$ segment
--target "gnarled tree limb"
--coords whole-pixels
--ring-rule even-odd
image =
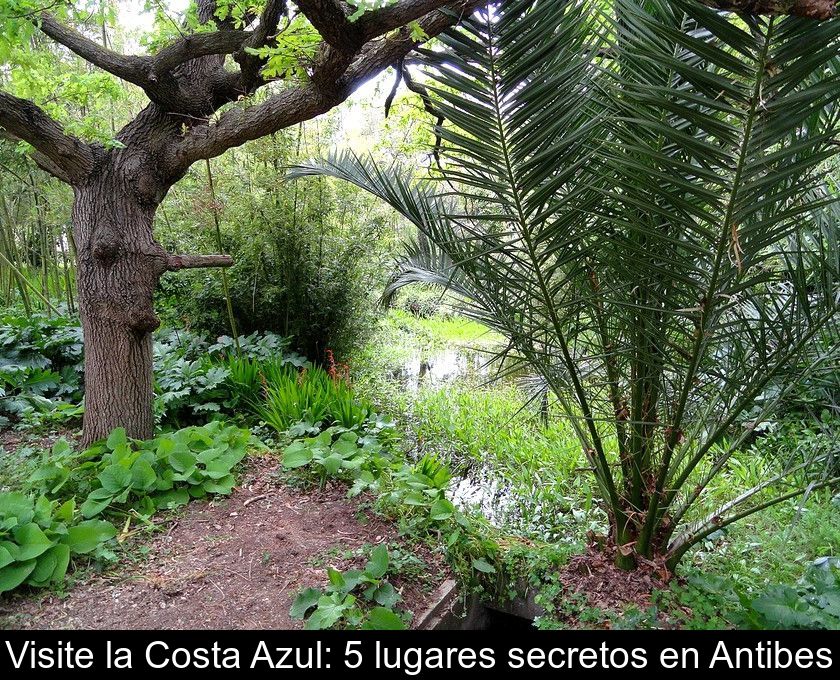
[[[153,56],[124,55],[103,46],[70,27],[58,21],[47,12],[40,14],[40,28],[47,35],[90,63],[146,90],[161,76],[187,61],[209,55],[230,54],[237,51],[252,33],[240,30],[224,30],[186,35],[174,41]]]
[[[337,50],[344,52],[355,52],[364,42],[364,37],[358,24],[350,21],[339,0],[295,0],[296,5],[328,45]]]
[[[152,59],[152,71],[155,76],[160,76],[171,71],[190,60],[204,56],[233,54],[238,51],[255,32],[239,30],[223,30],[212,32],[191,34],[177,40],[161,50]]]
[[[170,164],[174,172],[181,172],[196,160],[218,156],[228,149],[324,113],[341,102],[365,80],[393,64],[417,47],[406,30],[394,35],[364,44],[354,56],[332,50],[319,66],[310,83],[304,86],[286,89],[257,105],[245,108],[235,108],[223,113],[215,123],[195,126],[171,146]],[[418,23],[429,38],[456,24],[460,19],[482,4],[482,0],[450,0],[446,7],[428,12]],[[427,6],[440,6],[439,0],[426,0]]]
[[[374,12],[367,12],[358,19],[358,26],[365,39],[369,40],[406,25],[425,16],[430,12],[449,4],[452,0],[437,0],[437,2],[429,2],[425,0],[401,0],[397,3],[382,8]]]
[[[39,15],[39,26],[42,31],[56,42],[70,50],[90,63],[123,79],[143,87],[146,83],[151,64],[152,58],[132,55],[124,55],[109,49],[90,39],[81,33],[57,20],[50,13],[44,12]]]
[[[93,169],[95,162],[95,155],[93,147],[64,132],[61,125],[45,113],[42,109],[32,102],[0,91],[0,127],[13,137],[31,144],[36,150],[35,159],[44,169],[67,183],[75,184],[83,180]]]

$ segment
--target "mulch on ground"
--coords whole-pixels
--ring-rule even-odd
[[[394,543],[401,540],[393,524],[364,509],[362,501],[346,499],[346,488],[336,487],[303,491],[291,488],[276,479],[277,460],[269,456],[250,460],[243,482],[231,496],[210,501],[196,501],[163,521],[161,532],[138,540],[126,552],[138,559],[135,565],[123,558],[117,567],[76,584],[64,595],[31,593],[0,598],[0,627],[70,629],[285,629],[302,627],[302,622],[289,617],[289,609],[300,588],[326,585],[325,566],[330,565],[343,570],[364,564],[365,557],[346,554],[367,544]],[[420,579],[394,578],[392,582],[415,614],[422,612],[430,601],[433,589],[449,575],[441,555],[415,545],[414,552],[426,562],[428,573]]]
[[[561,598],[580,598],[576,603],[604,612],[620,613],[632,607],[639,611],[646,611],[654,605],[653,599],[655,591],[667,589],[674,575],[666,569],[662,563],[639,558],[636,568],[631,571],[623,570],[616,566],[612,550],[597,542],[593,542],[584,553],[572,557],[559,574],[559,580],[565,589]],[[581,625],[573,612],[569,612],[567,622],[577,627]]]

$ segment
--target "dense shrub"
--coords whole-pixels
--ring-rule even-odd
[[[155,417],[158,425],[179,427],[192,424],[201,424],[221,414],[232,416],[248,410],[262,388],[259,379],[264,365],[303,367],[308,361],[302,356],[289,350],[289,340],[270,332],[238,337],[238,343],[226,335],[215,339],[188,331],[160,329],[154,337],[154,359]],[[0,332],[0,428],[10,426],[21,428],[47,424],[65,423],[82,415],[84,390],[82,334],[78,319],[63,317],[26,316],[9,313],[2,318],[3,326]],[[242,386],[242,370],[251,367],[252,385]]]
[[[368,293],[373,287],[369,274],[360,263],[364,255],[365,244],[332,237],[325,243],[319,243],[312,234],[280,227],[267,226],[267,236],[273,243],[242,243],[231,248],[237,264],[229,271],[229,288],[237,327],[240,333],[272,332],[291,337],[294,350],[323,363],[326,349],[332,348],[342,356],[346,356],[363,341],[371,327],[375,302]],[[231,333],[221,281],[214,274],[200,273],[177,284],[188,291],[175,301],[175,312],[194,330],[214,334]]]
[[[376,297],[387,275],[387,261],[394,236],[390,228],[393,218],[368,199],[326,179],[307,185],[283,182],[283,166],[316,149],[306,149],[306,140],[293,140],[294,131],[249,145],[244,154],[231,160],[234,172],[219,172],[215,184],[215,201],[208,196],[204,172],[184,178],[194,202],[173,199],[166,205],[168,220],[158,225],[164,245],[174,252],[214,252],[220,248],[233,257],[235,264],[227,273],[233,311],[239,334],[268,331],[292,338],[292,348],[321,364],[329,347],[342,359],[363,343],[376,315]],[[221,274],[216,270],[193,271],[164,277],[158,295],[158,306],[168,323],[215,335],[231,333]],[[216,238],[214,209],[219,219],[221,243]],[[242,191],[243,180],[248,182],[249,191]],[[195,228],[196,217],[205,228]]]
[[[77,405],[83,392],[82,340],[78,322],[70,318],[35,315],[30,317],[10,311],[0,316],[0,428],[14,423],[34,424],[80,414]]]

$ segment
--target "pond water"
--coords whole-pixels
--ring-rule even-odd
[[[394,371],[392,377],[402,383],[407,389],[415,394],[423,385],[438,386],[458,380],[486,380],[491,373],[487,365],[487,356],[475,350],[463,349],[448,349],[431,354],[425,354],[418,351],[413,353],[400,369]]]
[[[485,384],[492,379],[492,370],[487,364],[489,355],[485,352],[465,348],[443,349],[432,354],[415,351],[399,369],[393,372],[392,377],[403,384],[406,389],[415,395],[423,387],[442,387],[448,384],[464,383],[472,385]],[[460,509],[477,508],[491,523],[500,524],[505,516],[515,509],[515,500],[506,484],[501,483],[491,467],[472,464],[468,474],[454,477],[446,496]]]
[[[492,469],[487,466],[477,473],[453,478],[447,493],[448,499],[459,508],[463,510],[475,508],[494,525],[501,525],[506,517],[516,508],[516,503],[509,488],[501,483],[493,474]]]

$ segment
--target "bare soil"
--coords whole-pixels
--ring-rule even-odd
[[[19,450],[24,447],[35,449],[50,449],[60,438],[65,438],[72,444],[79,440],[81,431],[70,429],[65,427],[47,431],[34,433],[26,430],[14,430],[10,428],[0,428],[0,456],[10,455],[16,455]]]
[[[338,487],[302,491],[291,488],[277,480],[275,458],[251,458],[242,483],[230,497],[192,503],[181,511],[161,520],[159,533],[131,538],[124,553],[137,561],[133,564],[124,556],[116,567],[101,575],[83,576],[65,595],[29,593],[0,599],[0,627],[63,629],[283,629],[302,627],[302,621],[290,619],[289,609],[300,588],[326,585],[325,568],[329,565],[343,570],[364,564],[365,556],[352,553],[366,544],[386,543],[392,546],[402,541],[394,525],[364,508],[364,501],[346,499],[346,488]],[[393,576],[392,583],[402,593],[403,602],[417,615],[429,605],[434,589],[450,574],[441,555],[421,545],[406,547],[427,564],[422,577]]]

